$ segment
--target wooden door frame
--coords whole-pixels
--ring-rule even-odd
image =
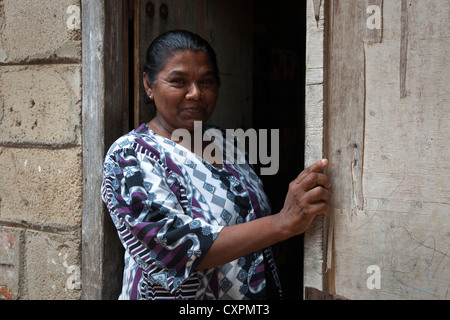
[[[81,250],[82,268],[81,280],[82,284],[82,300],[117,299],[120,292],[123,255],[122,247],[118,239],[117,234],[101,198],[101,187],[104,156],[107,148],[118,137],[123,133],[125,113],[128,108],[127,89],[127,78],[122,65],[127,58],[123,45],[125,34],[123,26],[124,18],[124,2],[120,1],[100,0],[81,0],[82,8],[82,83],[83,94],[82,109],[83,141],[83,193],[82,238]]]
[[[325,26],[326,14],[328,0],[307,0],[306,76],[305,105],[305,168],[324,156],[324,116],[325,94],[325,40],[326,35]],[[313,222],[310,228],[304,235],[304,296],[307,300],[310,295],[305,289],[308,288],[314,288],[323,291],[329,290],[326,280],[329,268],[328,264],[332,261],[330,256],[332,246],[327,240],[333,238],[328,233],[330,222],[330,218],[317,217]]]
[[[124,72],[123,61],[128,61],[127,53],[122,45],[127,36],[128,30],[123,28],[125,16],[124,1],[94,0],[81,0],[82,8],[82,42],[83,46],[82,77],[83,98],[82,105],[83,147],[83,201],[81,254],[82,262],[82,300],[117,299],[122,284],[110,279],[121,279],[122,270],[119,262],[123,259],[123,249],[118,239],[117,234],[100,196],[104,155],[108,146],[124,132],[128,107],[128,75]],[[309,166],[314,160],[323,156],[324,58],[324,14],[325,0],[307,0],[308,11],[306,79],[306,121],[305,166]],[[327,219],[316,219],[304,239],[304,287],[312,287],[326,291],[324,276],[326,269],[326,233],[328,223]],[[315,20],[319,13],[319,21]]]
[[[304,288],[316,288],[324,293],[321,297],[335,298],[337,293],[335,288],[334,221],[340,207],[356,211],[363,209],[362,185],[362,172],[364,147],[365,87],[365,73],[364,42],[380,42],[381,31],[369,31],[363,26],[365,10],[369,4],[369,0],[359,0],[350,6],[353,11],[342,9],[343,4],[336,0],[308,0],[306,108],[306,128],[305,167],[322,157],[327,157],[331,162],[325,172],[335,186],[331,199],[331,214],[325,218],[317,218],[305,235],[304,282]],[[344,18],[337,19],[336,14],[340,10],[345,13]],[[345,73],[340,69],[345,61],[350,61],[349,66],[345,66]],[[319,296],[315,293],[310,291],[306,296]],[[340,118],[345,119],[345,124],[338,123]],[[339,33],[339,29],[346,30],[344,35]],[[342,169],[342,164],[348,165],[346,170]],[[342,26],[344,20],[348,25]]]

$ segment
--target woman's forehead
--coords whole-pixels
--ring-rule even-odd
[[[214,67],[209,57],[205,52],[201,51],[182,51],[176,53],[167,59],[166,63],[164,67],[161,72],[169,74],[170,73],[178,73],[179,75],[182,73],[188,73],[192,71],[201,71],[201,73],[214,72]]]

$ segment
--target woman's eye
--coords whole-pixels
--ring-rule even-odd
[[[174,84],[181,85],[185,84],[185,81],[182,79],[174,79],[170,81],[170,82]]]
[[[204,79],[206,80],[202,80],[200,83],[201,85],[206,86],[210,86],[214,84],[214,80],[208,79]]]

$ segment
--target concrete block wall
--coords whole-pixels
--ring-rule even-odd
[[[80,299],[80,294],[82,192],[81,97],[81,39],[80,0],[0,0],[0,166],[0,299]]]

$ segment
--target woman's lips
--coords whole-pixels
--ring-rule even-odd
[[[206,109],[199,107],[188,107],[190,108],[185,108],[184,111],[191,114],[200,114],[204,113],[204,110]]]

